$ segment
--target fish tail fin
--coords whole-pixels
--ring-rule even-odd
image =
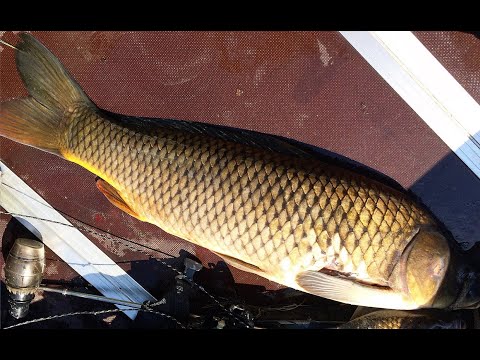
[[[4,102],[0,104],[0,135],[20,143],[38,148],[61,156],[60,149],[61,132],[59,124],[61,118],[57,114],[41,104],[31,97],[23,98]]]
[[[64,121],[65,115],[75,107],[83,106],[96,108],[93,103],[56,57],[41,43],[28,33],[20,33],[21,40],[15,47],[17,69],[30,95],[27,97],[8,101],[0,103],[0,135],[21,143],[39,148],[61,156],[60,147],[65,126]]]

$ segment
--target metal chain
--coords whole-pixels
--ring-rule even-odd
[[[222,304],[202,286],[196,283],[195,281],[191,280],[191,283],[197,288],[205,294],[223,310],[235,319],[241,322],[247,327],[251,326],[242,319],[237,316]],[[76,219],[73,219],[79,222],[78,227],[88,232],[93,233],[104,238],[113,241],[117,240],[111,237],[107,231],[106,234],[100,234],[92,229],[87,229],[84,225],[91,226]],[[185,277],[183,273],[174,267],[168,264],[160,259],[155,259],[159,262],[166,267],[170,269],[176,273],[180,276],[184,278]],[[150,305],[154,306],[161,302],[161,301]],[[114,236],[121,240],[124,238]],[[137,244],[141,246],[145,246],[141,244]]]
[[[83,230],[89,233],[94,234],[103,238],[104,239],[112,241],[119,241],[133,243],[138,246],[157,251],[162,253],[173,257],[173,256],[156,249],[150,248],[142,244],[137,243],[133,241],[117,236],[106,231],[105,230],[103,234],[91,229],[88,229],[85,225],[91,227],[90,225],[85,223],[70,216],[62,212],[65,215],[77,222],[77,226]],[[212,301],[233,318],[241,322],[245,327],[250,328],[251,327],[246,321],[239,317],[221,303],[202,286],[191,280],[191,283],[202,292],[209,297]],[[0,211],[0,214],[31,218],[44,221],[55,223],[66,226],[76,228],[75,226],[68,224],[60,222],[47,219],[39,218],[38,217],[8,212]],[[184,278],[184,274],[182,272],[160,259],[155,259],[163,265],[168,268],[175,272]],[[154,306],[159,304],[161,300],[155,303],[149,305]],[[114,239],[112,235],[116,237]]]
[[[125,310],[117,309],[107,309],[109,310],[89,311],[83,311],[54,315],[46,317],[40,318],[35,319],[12,325],[4,328],[5,330],[13,328],[30,324],[66,317],[80,315],[97,315],[109,313],[115,313],[120,312]],[[167,314],[154,310],[147,308],[144,309],[135,309],[139,311],[151,313],[165,317],[174,322],[183,329],[187,328],[175,318]]]
[[[198,284],[192,280],[190,280],[193,285],[200,290],[205,294],[215,303],[223,310],[235,319],[239,321],[248,328],[252,327],[251,326],[241,318],[236,315],[230,310],[221,303],[202,286]],[[158,261],[175,272],[180,276],[185,279],[185,275],[177,269],[170,265],[159,259],[156,260]],[[152,306],[156,305],[158,303],[153,303]]]

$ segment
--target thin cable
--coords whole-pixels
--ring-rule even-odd
[[[157,252],[170,257],[174,258],[175,256],[158,249],[153,248],[148,246],[119,236],[108,232],[102,229],[97,228],[89,224],[83,222],[67,214],[55,209],[57,211],[79,223],[82,224],[77,227],[73,225],[53,220],[38,217],[24,214],[13,213],[11,212],[0,211],[0,214],[22,217],[27,218],[31,218],[37,220],[44,221],[61,225],[66,226],[72,228],[79,228],[89,233],[94,234],[108,240],[115,241],[120,241],[130,243],[147,249],[153,251]],[[103,232],[103,234],[91,229],[86,228],[85,225]]]
[[[11,44],[0,39],[0,43],[9,47],[18,51],[20,51],[19,49]]]
[[[116,240],[105,235],[106,234],[115,237],[121,241],[131,243],[144,248],[161,253],[162,254],[174,258],[174,256],[161,250],[150,247],[119,236],[111,233],[103,229],[101,229],[86,223],[64,212],[29,195],[9,184],[4,182],[1,182],[2,185],[11,189],[12,190],[17,192],[23,196],[27,197],[43,206],[54,210],[76,222],[85,225],[82,226],[77,226],[88,232],[99,236],[105,239],[116,241]],[[9,214],[13,215],[41,220],[62,225],[75,228],[73,225],[59,222],[53,220],[45,219],[27,215],[9,213],[4,212],[0,212],[0,213],[5,214]],[[95,230],[87,229],[84,226],[92,228],[102,232],[103,234],[96,232]]]
[[[57,224],[62,225],[73,228],[76,228],[72,225],[61,222],[53,220],[41,218],[34,216],[22,214],[15,213],[9,212],[0,211],[0,214],[2,214],[14,216],[29,218],[33,218],[32,219],[44,221]]]
[[[103,238],[107,240],[116,241],[116,242],[120,241],[124,243],[134,244],[135,245],[167,256],[175,259],[175,256],[164,251],[133,241],[111,233],[102,229],[97,228],[93,226],[75,218],[67,214],[63,214],[65,215],[75,222],[79,223],[78,227],[83,230],[89,233],[94,234]],[[103,232],[103,234],[91,229],[84,227],[87,226],[91,228],[96,229]],[[145,254],[149,255],[147,252],[143,251]]]
[[[120,309],[107,309],[109,310],[91,311],[83,311],[67,313],[49,316],[47,317],[39,318],[12,325],[4,328],[5,330],[30,324],[35,323],[56,319],[66,317],[80,315],[96,315],[108,313],[115,313],[125,311]],[[136,309],[136,310],[155,314],[166,318],[174,322],[183,329],[185,329],[185,326],[173,317],[167,314],[157,311],[149,309]]]

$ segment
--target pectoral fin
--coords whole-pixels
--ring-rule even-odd
[[[98,179],[96,182],[97,187],[114,206],[134,217],[142,221],[144,220],[133,210],[131,208],[123,199],[117,190],[111,185],[107,182],[102,179]]]
[[[214,253],[220,257],[228,264],[240,270],[247,272],[253,273],[260,276],[267,278],[269,278],[267,273],[266,273],[262,270],[256,266],[235,258],[227,255],[212,251]]]
[[[416,309],[418,306],[406,300],[401,294],[396,292],[389,288],[383,288],[361,284],[352,280],[322,273],[314,271],[306,271],[298,274],[296,278],[297,284],[307,292],[319,296],[333,300],[354,305],[404,310]]]

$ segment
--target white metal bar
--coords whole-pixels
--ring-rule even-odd
[[[156,301],[156,299],[114,262],[109,257],[78,230],[66,219],[5,165],[0,160],[0,206],[10,213],[25,215],[29,217],[15,216],[18,220],[43,241],[46,245],[105,296],[122,300],[140,303],[147,301]],[[121,309],[131,309],[124,313],[133,320],[139,311],[123,306],[117,306]],[[34,218],[49,219],[58,223],[36,219]]]
[[[480,106],[412,33],[407,31],[391,32],[341,31],[341,33],[350,43],[383,78],[407,103],[472,171],[480,179]]]

